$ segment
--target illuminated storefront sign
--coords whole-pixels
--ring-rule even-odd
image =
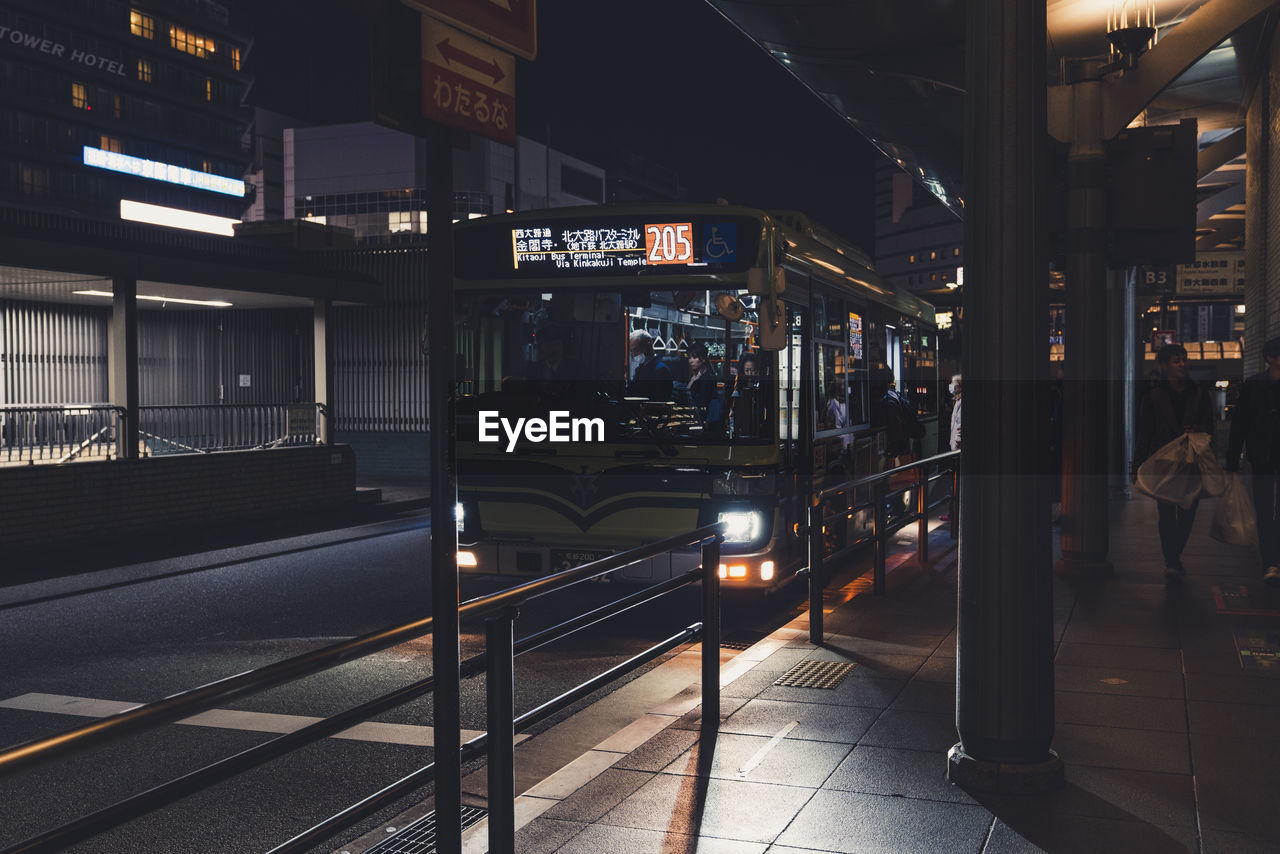
[[[118,172],[238,197],[245,196],[245,183],[241,180],[212,174],[177,166],[106,151],[88,146],[83,147],[83,161],[86,165]]]

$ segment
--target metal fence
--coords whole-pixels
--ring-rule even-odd
[[[138,412],[140,456],[155,456],[317,444],[328,415],[325,406],[314,403],[144,406]],[[0,407],[0,464],[66,463],[81,460],[103,460],[118,458],[117,438],[128,413],[126,409],[108,404],[58,405]]]
[[[487,650],[460,663],[462,678],[486,673],[488,731],[461,746],[464,759],[488,753],[491,853],[514,853],[513,736],[558,713],[584,697],[683,644],[701,638],[702,727],[713,731],[720,723],[720,590],[718,572],[723,523],[715,523],[458,605],[458,620],[484,619],[486,623]],[[228,700],[248,696],[364,657],[433,632],[433,617],[424,618],[374,632],[226,678],[53,735],[0,750],[0,778],[59,758],[84,753],[103,743],[179,720]],[[697,582],[701,584],[701,619],[644,651],[518,717],[514,715],[513,658]],[[449,692],[452,704],[458,702],[460,684],[436,684],[435,677],[427,677],[290,733],[284,734],[8,847],[5,852],[30,854],[60,850],[311,743],[434,691]],[[516,641],[512,625],[518,607],[546,594],[601,577],[643,560],[688,548],[702,548],[700,567]],[[434,779],[434,761],[271,850],[271,854],[303,852]],[[437,786],[460,787],[457,779],[436,781]],[[460,820],[440,815],[440,821]]]
[[[100,404],[70,405],[56,405],[0,407],[0,464],[47,462],[63,463],[81,459],[109,459],[115,455],[115,438],[124,410],[118,407]]]
[[[873,594],[883,595],[886,587],[886,556],[890,539],[899,529],[916,522],[917,558],[922,564],[928,561],[928,522],[932,511],[945,504],[949,509],[951,538],[956,539],[959,508],[959,451],[949,451],[881,472],[824,488],[815,496],[816,500],[810,508],[807,529],[810,564],[801,572],[808,577],[810,600],[810,642],[821,645],[824,635],[822,597],[825,581],[824,562],[843,555],[856,548],[869,544],[873,546]],[[863,536],[843,542],[838,535],[847,520],[862,511],[869,511],[873,521],[871,530]],[[942,496],[930,497],[931,487],[940,481],[949,482],[949,488]],[[907,511],[897,501],[909,495],[911,510]]]
[[[140,442],[149,456],[270,448],[294,445],[309,445],[318,443],[320,419],[328,417],[325,408],[316,403],[279,404],[213,404],[150,406],[140,407],[138,428]]]

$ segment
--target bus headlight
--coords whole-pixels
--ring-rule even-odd
[[[763,528],[764,520],[764,515],[761,511],[754,510],[750,511],[725,511],[718,514],[717,521],[726,523],[725,527],[724,542],[739,544],[753,542],[759,538]]]

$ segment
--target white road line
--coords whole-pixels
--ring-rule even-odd
[[[211,709],[175,723],[186,725],[280,734],[293,732],[323,719],[318,717],[223,709]],[[53,713],[99,718],[137,708],[139,703],[40,693],[29,693],[0,701],[0,708]],[[413,746],[430,747],[434,743],[432,727],[381,722],[364,722],[331,736],[335,738]],[[480,735],[480,731],[463,729],[460,741],[465,742]],[[516,744],[529,737],[516,735]]]
[[[738,776],[745,776],[763,761],[769,752],[773,749],[794,729],[799,725],[799,721],[792,721],[785,726],[776,734],[741,767],[738,772]]]

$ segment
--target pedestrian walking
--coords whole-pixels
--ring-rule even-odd
[[[1138,466],[1154,452],[1184,433],[1213,432],[1213,411],[1207,387],[1190,380],[1186,349],[1179,344],[1166,344],[1157,352],[1157,363],[1160,374],[1158,381],[1145,393],[1139,405],[1134,460],[1130,479],[1136,482]],[[1181,556],[1192,529],[1199,501],[1198,497],[1187,509],[1170,502],[1158,501],[1158,527],[1167,581],[1177,583],[1186,575]]]
[[[1277,498],[1277,489],[1280,482],[1280,336],[1265,342],[1263,352],[1266,369],[1246,379],[1232,415],[1225,466],[1228,472],[1238,471],[1242,449],[1250,465],[1260,555],[1265,568],[1264,580],[1270,586],[1280,585],[1280,504]]]

